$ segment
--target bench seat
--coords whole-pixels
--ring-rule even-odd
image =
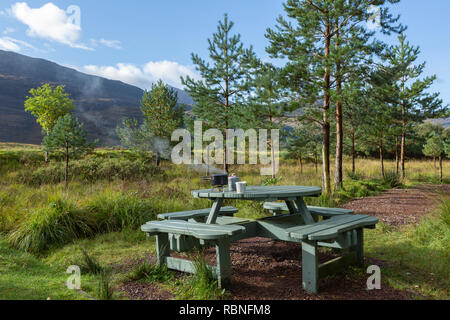
[[[291,238],[299,240],[322,241],[335,239],[341,234],[353,230],[363,228],[373,228],[379,221],[377,218],[366,215],[343,215],[339,216],[336,216],[326,220],[310,225],[298,226],[286,229],[285,231]]]
[[[187,221],[191,219],[201,218],[206,217],[209,215],[211,208],[205,208],[207,209],[202,209],[189,211],[185,211],[170,213],[159,214],[157,217],[162,220],[180,220]],[[223,207],[220,209],[219,216],[232,216],[238,212],[238,208],[227,206],[229,207]]]
[[[216,240],[229,237],[238,234],[245,232],[245,227],[236,225],[210,225],[202,223],[190,222],[179,220],[165,220],[163,221],[155,221],[149,222],[141,227],[141,230],[149,235],[157,235],[161,233],[173,234],[191,236],[201,240]]]
[[[354,214],[353,210],[337,208],[330,208],[311,206],[307,207],[311,214],[326,217],[330,217],[348,214]],[[264,205],[264,209],[266,209],[276,213],[289,212],[288,207],[286,203],[278,202],[265,202]]]

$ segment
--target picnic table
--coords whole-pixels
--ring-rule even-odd
[[[225,286],[231,282],[232,274],[230,252],[230,243],[244,239],[260,237],[291,242],[302,243],[302,270],[303,288],[310,293],[318,293],[318,279],[353,264],[363,265],[363,228],[375,228],[378,219],[365,215],[356,215],[350,210],[307,206],[303,197],[319,197],[322,192],[321,188],[306,186],[249,186],[243,194],[225,189],[221,191],[212,189],[192,191],[193,197],[210,199],[213,203],[211,208],[158,215],[163,221],[151,221],[141,227],[148,236],[156,235],[158,262],[176,270],[193,273],[195,269],[193,262],[185,259],[170,257],[170,250],[181,252],[203,247],[216,246],[217,266],[209,266],[221,286]],[[240,218],[232,216],[238,211],[233,207],[223,207],[224,200],[235,200],[264,202],[264,207],[274,215],[262,219],[254,220]],[[341,250],[343,254],[339,258],[320,264],[318,260],[318,247],[328,247]]]

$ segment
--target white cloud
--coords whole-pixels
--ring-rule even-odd
[[[122,49],[121,44],[121,42],[117,40],[107,40],[102,38],[102,39],[99,40],[99,43],[107,47],[108,47],[116,49]]]
[[[22,51],[23,48],[26,48],[35,50],[37,49],[30,44],[24,41],[23,41],[9,37],[0,37],[0,49],[10,51],[18,52]]]
[[[151,87],[152,81],[144,75],[141,69],[133,64],[120,63],[115,66],[102,66],[88,65],[83,67],[83,71],[87,73],[103,77],[114,80],[119,80],[145,89]]]
[[[181,87],[181,82],[180,77],[183,76],[184,77],[189,76],[195,79],[199,79],[199,76],[191,69],[176,62],[166,61],[160,61],[158,62],[149,62],[145,64],[143,70],[145,74],[150,76],[154,79],[157,80],[161,79],[166,82],[177,87]]]
[[[27,34],[32,37],[37,37],[52,40],[69,46],[74,48],[78,48],[88,50],[93,50],[86,46],[77,42],[81,35],[81,28],[72,17],[67,15],[66,11],[61,9],[52,3],[48,3],[39,8],[30,8],[27,3],[23,2],[14,4],[11,8],[11,15],[23,23],[28,26]]]
[[[115,66],[102,66],[88,65],[83,67],[82,71],[91,74],[115,80],[119,80],[139,87],[145,89],[151,88],[151,85],[160,79],[172,86],[179,88],[182,87],[180,76],[188,76],[198,79],[200,78],[193,70],[188,67],[181,65],[176,62],[164,61],[158,62],[147,62],[142,68],[133,64],[120,63]]]
[[[0,49],[3,50],[10,51],[19,52],[21,49],[19,45],[13,41],[5,37],[1,38],[0,39]]]

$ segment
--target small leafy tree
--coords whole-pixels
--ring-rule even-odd
[[[70,97],[68,93],[66,93],[63,86],[58,86],[54,87],[50,84],[47,83],[37,88],[34,88],[29,91],[30,95],[26,97],[25,106],[25,111],[29,112],[36,117],[36,121],[41,125],[43,134],[48,135],[53,129],[58,119],[72,111],[75,107],[74,102]],[[46,162],[48,155],[46,151]]]
[[[435,124],[431,122],[427,122],[422,125],[419,129],[419,134],[422,136],[427,138],[426,142],[423,148],[423,154],[434,159],[438,158],[439,160],[440,181],[443,182],[443,158],[445,157],[446,145],[449,137],[450,129],[446,129],[440,124]]]
[[[289,134],[287,138],[287,145],[288,157],[298,159],[300,167],[300,172],[303,173],[303,161],[308,157],[313,159],[316,169],[316,173],[318,173],[318,157],[321,151],[321,144],[322,138],[320,129],[316,124],[311,124],[303,123],[303,124],[294,129],[294,131]]]
[[[132,119],[124,118],[122,121],[122,126],[116,127],[116,132],[123,146],[143,156],[147,156],[149,151],[157,150],[158,153],[156,161],[158,166],[160,163],[160,157],[167,158],[170,153],[170,143],[168,139],[156,137],[153,133],[147,122],[145,122],[139,125],[137,119]]]
[[[70,158],[78,157],[92,150],[97,143],[97,141],[90,143],[87,142],[87,133],[83,128],[83,124],[79,122],[79,120],[70,114],[66,114],[66,115],[58,119],[52,131],[44,137],[43,144],[46,151],[60,151],[63,153],[65,160],[65,187],[68,188],[69,165]]]
[[[182,127],[183,121],[184,107],[178,104],[178,97],[177,92],[166,84],[161,79],[155,84],[153,84],[151,90],[144,92],[141,102],[141,110],[144,117],[144,120],[150,130],[151,130],[152,134],[160,138],[166,138],[170,139],[173,131]]]
[[[144,119],[143,123],[139,126],[137,120],[124,118],[122,122],[122,126],[116,128],[116,132],[123,146],[141,153],[147,153],[151,151],[156,153],[156,164],[160,166],[161,155],[167,153],[170,143],[170,139],[173,131],[180,128],[183,124],[184,106],[178,104],[178,97],[176,91],[160,80],[155,84],[153,84],[150,91],[145,91],[141,100],[141,109]]]

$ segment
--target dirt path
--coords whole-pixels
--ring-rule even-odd
[[[232,299],[241,300],[262,300],[266,299],[297,300],[301,299],[310,300],[337,299],[383,299],[396,300],[414,298],[413,294],[393,289],[383,282],[381,290],[366,291],[367,274],[354,274],[350,277],[343,275],[319,280],[320,295],[311,295],[302,290],[301,267],[301,244],[283,242],[259,238],[253,238],[234,243],[231,247],[231,256],[233,272],[233,283],[229,291]],[[436,200],[440,193],[450,194],[450,186],[421,185],[411,189],[398,189],[390,190],[380,195],[352,201],[343,207],[353,209],[356,213],[376,216],[387,223],[393,225],[416,223],[426,214],[433,210]],[[132,285],[125,290],[131,298],[168,299],[168,292],[158,294],[154,287],[142,285],[138,287]],[[215,262],[215,251],[211,249],[206,252],[210,264]],[[318,259],[325,261],[334,257],[330,253],[322,253]],[[381,266],[385,262],[366,259],[366,264],[376,264]],[[132,294],[137,289],[138,294]]]
[[[389,190],[377,196],[359,199],[352,201],[342,207],[353,210],[359,214],[366,214],[378,217],[381,220],[390,225],[401,225],[405,224],[418,223],[422,217],[432,211],[436,206],[436,200],[438,200],[440,194],[450,195],[450,185],[431,185],[423,184],[410,189],[395,189]]]

